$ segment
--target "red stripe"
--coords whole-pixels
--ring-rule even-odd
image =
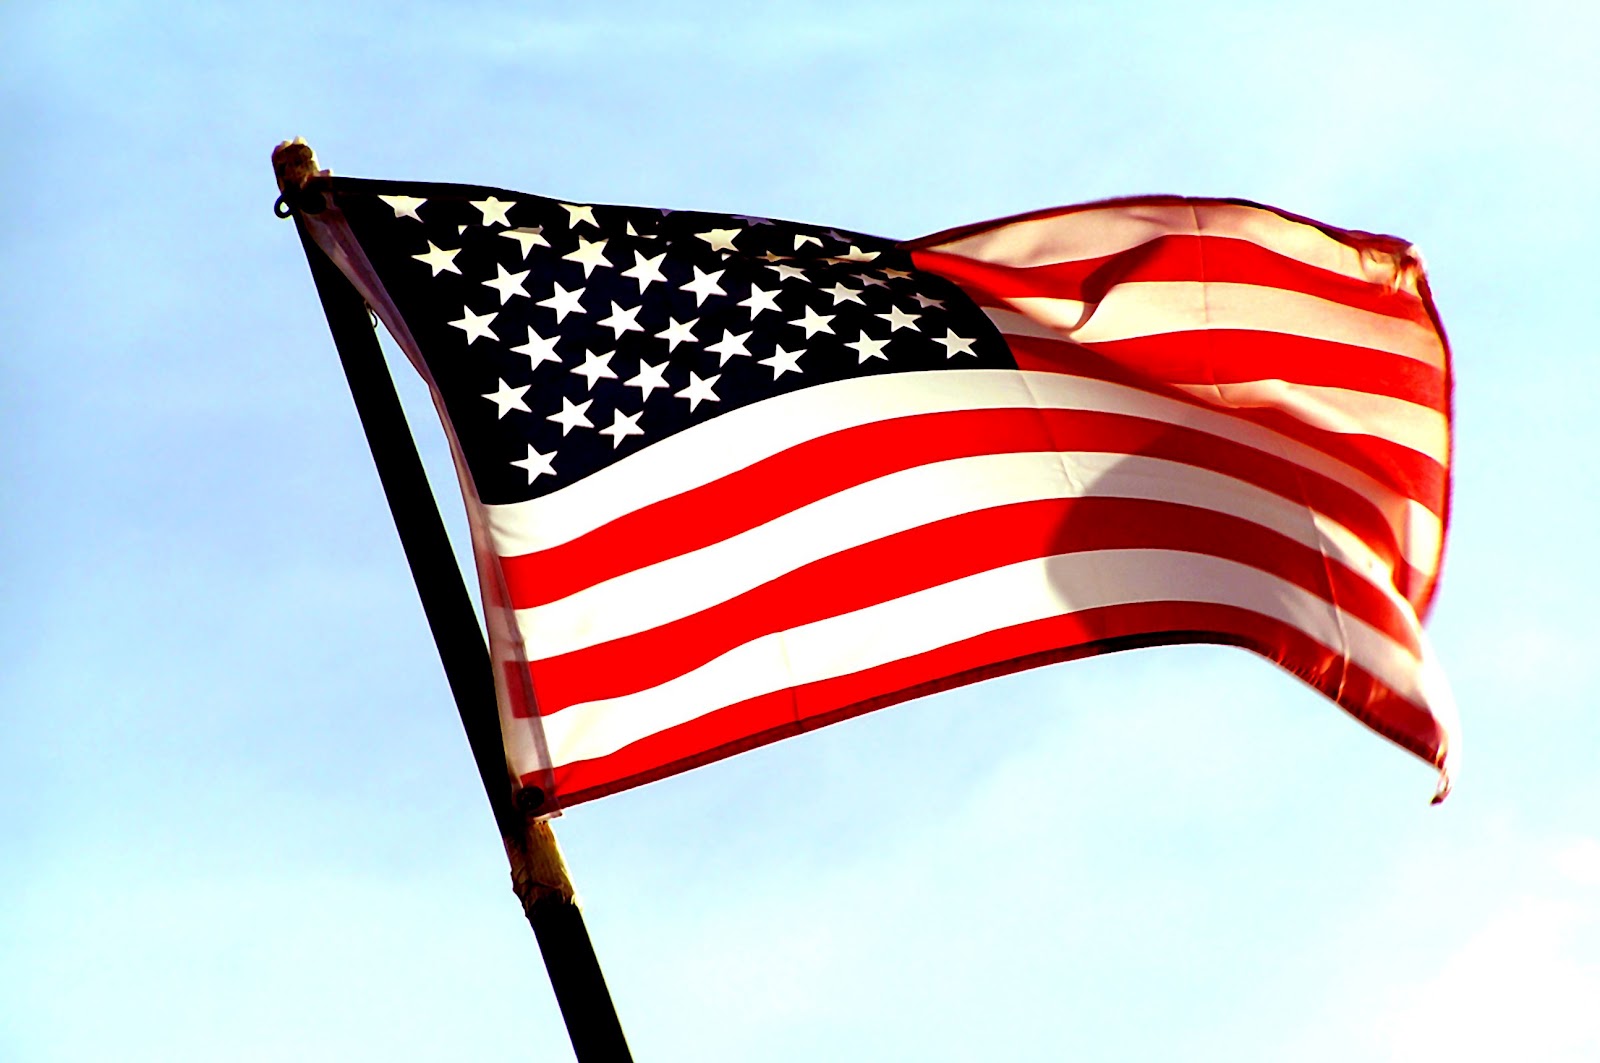
[[[557,600],[608,578],[720,542],[816,500],[899,471],[937,461],[984,454],[1051,450],[1050,440],[1032,410],[979,410],[930,414],[886,420],[849,428],[802,443],[702,486],[633,511],[574,540],[535,553],[501,559],[515,608],[525,608]]]
[[[985,571],[1037,558],[1100,550],[1142,548],[1185,551],[1225,558],[1269,572],[1357,616],[1415,653],[1420,651],[1402,614],[1371,583],[1317,551],[1246,520],[1194,507],[1142,500],[1091,498],[1021,503],[964,514],[905,531],[807,564],[724,602],[652,629],[531,664],[539,712],[547,716],[574,704],[624,696],[662,684],[757,638],[866,608]]]
[[[910,251],[939,247],[983,233],[991,233],[1017,224],[1098,212],[1123,213],[1129,208],[1152,206],[1177,206],[1195,208],[1217,206],[1242,207],[1310,228],[1335,241],[1358,250],[1403,258],[1411,256],[1412,245],[1402,238],[1333,226],[1272,206],[1236,197],[1196,197],[1167,194],[1146,194],[1134,196],[1113,197],[1086,203],[1056,206],[954,227],[900,243],[901,248]]]
[[[1218,329],[1197,332],[1157,335],[1092,343],[1092,350],[1153,379],[1180,384],[1200,385],[1277,379],[1301,385],[1342,388],[1394,398],[1444,411],[1447,399],[1443,370],[1404,356],[1357,346],[1290,335],[1246,330]]]
[[[942,460],[991,454],[1072,451],[1142,455],[1187,464],[1230,476],[1326,514],[1363,539],[1390,567],[1404,567],[1393,530],[1373,503],[1346,487],[1280,457],[1192,429],[1119,414],[1030,408],[949,412],[894,419],[853,428],[812,440],[693,490],[637,510],[575,540],[537,553],[501,559],[512,606],[525,609],[552,602],[605,580],[722,541],[824,497],[892,473]]]
[[[1019,369],[1095,378],[1138,388],[1212,411],[1220,411],[1302,442],[1354,468],[1442,516],[1447,502],[1447,472],[1438,462],[1415,451],[1376,437],[1345,434],[1318,428],[1290,414],[1268,408],[1220,407],[1159,381],[1106,354],[1100,346],[1036,337],[1010,335],[1006,337]]]
[[[1336,432],[1316,427],[1291,414],[1268,407],[1229,407],[1228,413],[1309,445],[1385,484],[1401,495],[1415,500],[1442,517],[1448,473],[1441,464],[1428,456],[1384,438]]]
[[[1182,234],[1159,236],[1136,247],[1096,258],[1028,267],[1007,266],[937,250],[913,251],[915,266],[945,277],[970,292],[980,291],[1003,299],[1037,297],[1099,302],[1116,286],[1127,283],[1178,282],[1241,283],[1297,292],[1364,310],[1429,326],[1425,307],[1417,295],[1317,267],[1239,238]]]
[[[555,768],[560,804],[574,805],[878,708],[950,688],[1051,663],[1141,646],[1192,643],[1219,643],[1243,646],[1272,660],[1332,698],[1368,726],[1431,763],[1437,763],[1444,737],[1432,716],[1289,625],[1235,607],[1195,603],[1146,603],[1091,610],[1010,627],[851,675],[754,698],[647,737],[607,756]],[[539,784],[539,776],[529,775],[525,782]]]
[[[1039,296],[1099,301],[1119,283],[1165,280],[1240,280],[1298,292],[1413,321],[1436,332],[1427,303],[1419,298],[1297,262],[1242,240],[1188,236],[1158,238],[1138,248],[1084,263],[1022,268],[1003,266],[938,251],[917,251],[912,255],[918,267],[950,279],[979,304],[1012,310],[1009,298]],[[1370,377],[1355,376],[1360,367],[1344,357],[1350,346],[1319,341],[1296,337],[1299,343],[1274,346],[1284,335],[1264,332],[1256,343],[1235,351],[1204,328],[1170,334],[1168,351],[1187,343],[1191,362],[1175,380],[1161,365],[1140,357],[1128,362],[1125,356],[1142,350],[1123,341],[1080,344],[1045,361],[1072,362],[1083,348],[1094,350],[1129,376],[1157,383],[1214,383],[1213,364],[1224,380],[1245,380],[1244,364],[1258,364],[1268,377],[1310,383],[1289,374],[1293,364],[1280,356],[1300,354],[1302,362],[1341,367],[1321,374],[1338,382],[1332,385],[1417,400],[1397,389],[1412,371],[1395,372],[1378,361],[1378,351],[1364,358]],[[1404,492],[1442,516],[1446,505],[1447,475],[1436,460],[1376,437],[1333,432],[1311,426],[1294,416],[1267,408],[1215,407],[1307,442]],[[1443,370],[1437,370],[1418,397],[1438,410],[1449,401]],[[1028,343],[1023,337],[1008,337],[1014,350]],[[1026,355],[1018,353],[1019,368],[1034,368]],[[1215,330],[1231,336],[1238,330]]]

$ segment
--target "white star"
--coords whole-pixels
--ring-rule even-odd
[[[798,358],[804,354],[805,350],[787,351],[779,345],[774,345],[774,353],[770,358],[760,359],[759,364],[769,366],[774,371],[774,381],[788,371],[803,373],[797,364]]]
[[[725,295],[727,294],[717,282],[726,270],[719,270],[713,273],[706,274],[697,267],[692,267],[695,277],[691,282],[682,285],[683,289],[695,293],[697,306],[701,305],[705,298],[713,294]]]
[[[587,410],[594,400],[588,399],[576,405],[565,397],[562,397],[562,408],[560,412],[550,415],[546,419],[561,424],[563,437],[574,427],[594,428],[587,415]]]
[[[837,282],[832,287],[822,290],[832,295],[835,307],[842,301],[852,301],[858,304],[865,305],[858,289],[851,289],[841,283]]]
[[[630,416],[623,414],[619,408],[614,413],[614,419],[613,424],[606,428],[600,430],[600,434],[612,436],[614,449],[619,447],[624,438],[631,436],[641,436],[645,433],[638,426],[638,421],[642,416],[642,412]]]
[[[833,334],[830,323],[834,315],[819,315],[811,308],[807,306],[805,315],[800,319],[788,322],[792,325],[805,328],[806,332],[806,338],[810,339],[817,331]]]
[[[498,337],[489,327],[496,316],[497,312],[491,312],[481,315],[473,314],[468,307],[463,306],[463,311],[465,316],[461,319],[449,322],[452,326],[460,328],[467,334],[467,341],[469,345],[478,338],[483,337],[498,341]]]
[[[808,243],[816,244],[819,247],[823,247],[821,239],[813,235],[799,234],[794,237],[794,242],[793,249],[797,251]]]
[[[850,239],[832,228],[824,234],[828,237],[840,243],[848,243]]]
[[[625,231],[626,235],[631,237],[646,238],[643,234],[639,233],[631,220],[625,223]]]
[[[712,251],[735,250],[734,239],[742,230],[736,229],[712,229],[707,232],[695,234],[700,239],[705,241],[709,244]]]
[[[971,348],[976,338],[962,338],[957,336],[953,330],[948,329],[945,338],[934,338],[933,341],[942,345],[946,348],[947,358],[953,357],[957,354],[970,354],[976,357],[976,352]]]
[[[502,237],[515,239],[520,246],[522,259],[526,259],[534,246],[550,247],[549,243],[542,235],[542,226],[536,227],[522,227],[509,229],[498,234]]]
[[[523,459],[509,462],[514,466],[526,469],[529,484],[534,483],[538,476],[546,474],[555,475],[553,462],[556,452],[544,454],[536,450],[530,443],[527,447],[527,456]]]
[[[945,305],[943,301],[920,293],[912,293],[912,298],[918,302],[920,307],[924,309],[931,307],[943,309]]]
[[[870,262],[878,257],[879,252],[866,252],[852,244],[847,252],[842,255],[825,259],[825,261],[837,264]]]
[[[763,217],[740,215],[732,215],[737,219],[751,226],[758,225],[772,225],[773,223],[770,219]]]
[[[568,221],[569,228],[575,228],[580,223],[587,223],[598,228],[598,224],[594,218],[592,205],[563,204],[559,204],[567,211],[569,216]]]
[[[426,199],[401,195],[380,195],[378,198],[394,209],[395,218],[410,217],[421,222],[420,217],[417,212],[418,208],[426,203]]]
[[[690,375],[690,384],[684,389],[675,393],[675,397],[686,398],[691,404],[691,411],[695,410],[701,401],[721,401],[712,389],[720,377],[720,373],[703,380],[691,370]]]
[[[545,338],[537,334],[532,327],[528,326],[528,341],[524,344],[512,347],[512,351],[523,354],[530,359],[530,370],[547,361],[559,364],[561,360],[554,350],[557,338]]]
[[[750,356],[750,352],[745,347],[746,340],[753,334],[749,331],[736,335],[729,330],[724,329],[723,339],[715,344],[707,345],[706,350],[719,353],[720,357],[719,366],[725,365],[734,356]]]
[[[905,279],[912,276],[911,272],[888,268],[884,268],[880,271],[887,279]]]
[[[666,278],[659,267],[666,256],[666,252],[648,259],[640,252],[635,249],[636,265],[626,270],[622,271],[622,275],[634,278],[639,285],[641,295],[653,281],[665,282]]]
[[[865,286],[887,286],[887,282],[880,277],[868,274],[862,273],[853,275],[855,279]]]
[[[579,247],[569,254],[562,256],[563,260],[574,261],[583,265],[586,279],[596,266],[614,266],[604,256],[603,252],[608,240],[591,241],[583,237],[579,237]]]
[[[748,307],[752,321],[764,310],[780,310],[775,300],[779,290],[764,290],[752,284],[749,297],[741,301],[737,305]]]
[[[775,262],[791,260],[792,256],[783,256],[769,250],[761,255],[757,256],[770,263]]]
[[[891,304],[890,312],[886,313],[880,313],[875,315],[889,322],[891,326],[891,333],[901,328],[909,328],[915,331],[921,331],[914,325],[921,315],[902,311]]]
[[[890,340],[876,340],[869,338],[864,332],[859,335],[858,340],[843,345],[858,350],[858,364],[864,364],[867,360],[875,358],[887,361],[887,357],[882,350]]]
[[[500,294],[502,307],[513,295],[530,296],[523,286],[523,282],[528,276],[531,271],[525,270],[514,274],[510,273],[500,264],[496,262],[496,267],[498,275],[496,279],[482,282],[486,286],[496,289]]]
[[[668,363],[664,362],[659,365],[652,365],[641,358],[639,372],[632,378],[626,381],[624,385],[641,388],[641,399],[647,401],[651,393],[658,388],[664,389],[669,388],[664,375]]]
[[[801,268],[783,264],[773,264],[768,267],[779,273],[780,277],[780,281],[805,277],[805,271]]]
[[[616,374],[610,367],[609,362],[615,355],[615,351],[600,355],[594,352],[586,352],[583,365],[571,368],[571,372],[586,378],[586,390],[591,390],[598,379],[617,379]]]
[[[515,409],[525,412],[531,412],[523,397],[532,385],[512,388],[504,379],[500,379],[497,392],[485,394],[481,396],[496,403],[497,409],[497,418],[503,418],[510,410]]]
[[[559,282],[554,282],[554,292],[550,298],[540,301],[535,305],[550,307],[556,312],[558,324],[570,313],[586,313],[579,300],[587,289],[581,288],[571,291],[566,290]]]
[[[611,304],[612,312],[607,318],[602,319],[597,323],[613,330],[615,338],[619,339],[626,331],[645,331],[637,322],[636,318],[642,307],[636,307],[625,310],[613,300]]]
[[[666,339],[669,343],[669,351],[675,351],[677,345],[684,342],[699,342],[692,332],[692,327],[698,322],[699,317],[685,322],[679,322],[675,319],[669,319],[669,326],[664,330],[656,334],[658,338]]]
[[[460,249],[448,250],[441,249],[430,240],[428,243],[429,251],[425,253],[411,256],[415,259],[423,262],[431,268],[433,276],[437,277],[442,271],[448,271],[460,275],[461,271],[454,263],[454,257],[460,253]]]
[[[515,201],[501,201],[491,195],[488,199],[481,201],[472,201],[472,205],[481,211],[483,217],[482,224],[486,226],[496,223],[509,226],[509,220],[507,213],[511,207],[515,206]]]

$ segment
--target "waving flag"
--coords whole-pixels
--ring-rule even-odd
[[[323,209],[303,214],[315,238],[353,281],[431,388],[455,453],[477,556],[510,772],[552,811],[909,697],[1045,663],[1134,646],[1203,641],[1247,647],[1300,676],[1370,727],[1439,768],[1443,794],[1455,740],[1453,703],[1420,626],[1437,582],[1449,501],[1449,356],[1417,257],[1403,241],[1322,226],[1254,203],[1156,196],[1071,207],[903,242],[766,218],[570,203],[492,188],[329,178]]]

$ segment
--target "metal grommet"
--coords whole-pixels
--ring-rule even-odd
[[[294,210],[289,205],[285,197],[281,194],[276,200],[273,207],[275,215],[282,219],[286,219],[292,216]]]

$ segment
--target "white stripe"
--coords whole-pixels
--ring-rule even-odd
[[[518,611],[517,623],[531,658],[550,658],[658,627],[720,604],[802,566],[866,543],[970,511],[1041,500],[1092,497],[1166,501],[1227,514],[1267,527],[1342,564],[1376,586],[1406,618],[1415,614],[1394,588],[1393,573],[1363,541],[1329,517],[1237,479],[1184,464],[1137,455],[1035,452],[989,455],[949,460],[904,470],[832,495],[719,543],[617,576],[552,603]]]
[[[1098,258],[1122,252],[1167,235],[1199,235],[1242,240],[1315,267],[1379,285],[1416,292],[1414,270],[1398,269],[1393,255],[1361,251],[1330,236],[1313,225],[1292,221],[1263,208],[1212,202],[1195,202],[1169,205],[1117,205],[1082,210],[1060,215],[998,224],[986,230],[937,245],[928,245],[930,249],[1013,267],[1029,267]]]
[[[1003,335],[1027,337],[1058,342],[1069,342],[1059,329],[1014,310],[987,306],[982,308],[989,320]],[[1070,306],[1063,306],[1062,315],[1067,317],[1072,312]],[[1077,303],[1082,309],[1080,315],[1087,312],[1089,303]],[[1060,300],[1064,305],[1070,301]]]
[[[1361,435],[1387,440],[1445,465],[1449,455],[1448,420],[1441,411],[1393,397],[1348,389],[1292,383],[1281,380],[1261,380],[1209,385],[1178,384],[1173,386],[1222,408],[1246,408],[1265,407],[1279,410],[1318,428],[1342,434]]]
[[[1063,555],[1018,563],[747,643],[684,675],[639,693],[571,706],[542,719],[551,754],[556,765],[603,756],[643,738],[752,697],[858,672],[1005,627],[1093,608],[1149,601],[1219,603],[1243,608],[1291,624],[1326,647],[1347,647],[1351,659],[1401,696],[1421,706],[1429,705],[1431,677],[1416,657],[1376,630],[1294,585],[1251,567],[1204,555],[1154,550],[1121,550]]]
[[[1178,332],[1226,329],[1277,333],[1368,348],[1407,357],[1434,367],[1444,365],[1444,348],[1432,328],[1418,322],[1381,314],[1299,292],[1265,286],[1225,282],[1165,281],[1122,283],[1111,288],[1100,303],[1042,297],[1015,297],[1005,300],[1023,314],[1055,330],[1060,337],[1087,344]]]
[[[1135,416],[1195,429],[1281,457],[1338,482],[1371,501],[1389,519],[1409,565],[1427,573],[1434,569],[1442,526],[1437,516],[1368,476],[1310,446],[1231,415],[1113,383],[1053,373],[1006,370],[951,370],[855,378],[812,387],[738,409],[661,441],[556,493],[526,502],[484,507],[499,555],[520,556],[569,542],[641,507],[686,492],[804,442],[837,431],[894,418],[949,411],[1018,408],[1100,411]]]
[[[1278,408],[1319,428],[1344,433],[1383,437],[1447,465],[1449,452],[1448,420],[1441,410],[1406,400],[1354,390],[1269,380],[1216,385],[1170,384],[1176,388],[1225,408],[1265,406]],[[997,308],[985,308],[985,313],[1003,334],[1069,343],[1058,329],[1020,313]]]

